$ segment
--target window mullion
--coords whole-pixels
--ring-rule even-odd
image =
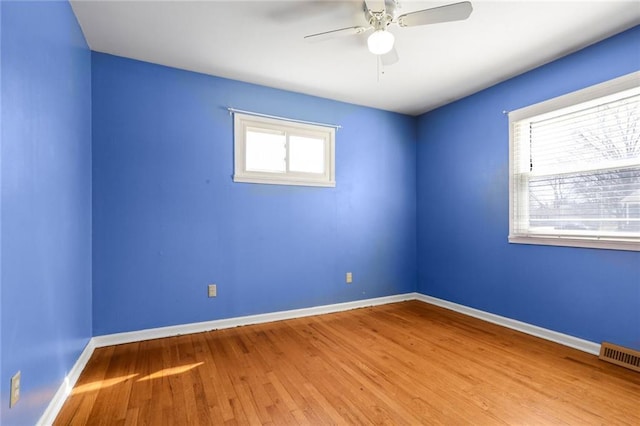
[[[290,137],[290,132],[286,132],[285,135],[285,167],[286,173],[290,173],[290,145],[289,141]]]

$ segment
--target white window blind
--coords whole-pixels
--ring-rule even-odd
[[[635,77],[635,86],[557,109],[534,108],[536,114],[528,116],[521,111],[511,120],[511,219],[510,242],[525,242],[529,238],[556,239],[555,244],[566,245],[595,246],[583,243],[590,240],[608,243],[602,247],[638,250],[640,241],[640,90]],[[570,240],[582,242],[573,245]]]

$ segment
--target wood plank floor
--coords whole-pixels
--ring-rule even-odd
[[[100,425],[345,424],[520,424],[640,424],[640,374],[602,361],[588,354],[417,301],[411,301],[339,313],[107,347],[96,350],[57,419],[56,425]]]

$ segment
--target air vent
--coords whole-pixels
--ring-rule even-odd
[[[640,372],[640,352],[631,349],[605,342],[603,342],[600,349],[599,358],[605,361]]]

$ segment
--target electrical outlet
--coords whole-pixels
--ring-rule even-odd
[[[10,408],[14,407],[17,403],[20,397],[20,392],[21,372],[19,371],[11,378],[10,401]]]
[[[217,295],[217,285],[215,284],[209,284],[208,287],[208,297],[211,298],[216,297]]]
[[[353,279],[352,274],[352,272],[347,272],[346,275],[346,283],[348,284],[352,283]]]

